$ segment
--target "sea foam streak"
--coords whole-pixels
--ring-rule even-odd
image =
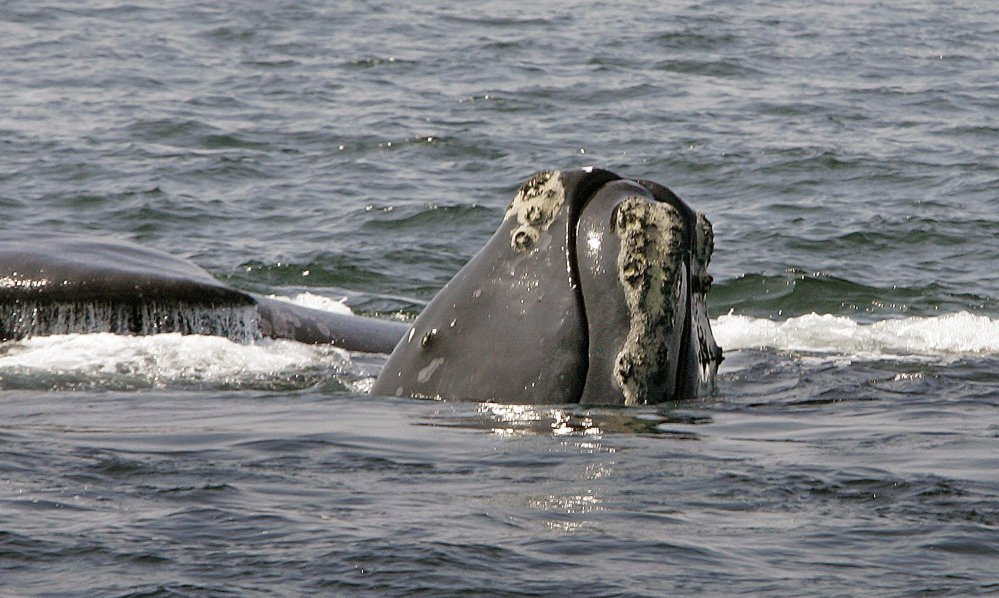
[[[809,314],[780,321],[731,314],[721,316],[711,323],[715,337],[725,350],[760,348],[833,354],[872,358],[887,358],[914,355],[926,356],[993,355],[999,354],[999,320],[963,312],[933,317],[914,317],[879,321],[869,324],[862,324],[844,316]]]
[[[25,373],[31,371],[88,376],[131,376],[156,384],[195,382],[220,383],[241,383],[314,367],[340,368],[350,363],[346,353],[331,347],[319,347],[288,341],[265,340],[255,344],[238,344],[226,338],[173,333],[144,336],[123,336],[107,333],[58,335],[30,338],[7,347],[0,357],[0,375],[4,370]]]
[[[58,335],[32,338],[0,345],[0,383],[5,373],[69,374],[86,378],[135,377],[153,385],[181,383],[238,384],[268,379],[281,379],[291,373],[317,369],[337,373],[351,370],[350,355],[332,346],[313,346],[290,341],[265,339],[251,344],[236,343],[225,338],[174,333],[145,336],[123,336],[101,333]],[[711,323],[717,340],[727,351],[763,348],[875,359],[917,356],[949,358],[964,355],[999,355],[999,319],[963,312],[933,317],[913,317],[862,324],[844,316],[809,314],[780,321],[731,314],[718,317]],[[305,293],[293,298],[278,298],[309,307],[349,313],[343,302]]]

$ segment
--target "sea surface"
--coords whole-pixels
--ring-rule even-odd
[[[385,358],[276,340],[245,345],[199,336],[62,335],[0,345],[0,596],[558,595],[563,596],[962,596],[999,594],[999,15],[993,2],[927,0],[595,2],[64,1],[3,0],[0,11],[0,230],[82,233],[131,240],[192,260],[235,287],[358,314],[409,321],[489,237],[518,185],[538,170],[594,165],[664,183],[714,222],[716,239],[710,306],[716,338],[727,352],[715,393],[687,403],[630,409],[479,404],[376,397],[366,392]]]

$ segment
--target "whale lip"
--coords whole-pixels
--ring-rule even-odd
[[[417,318],[411,333],[396,346],[371,391],[378,394],[528,403],[642,404],[693,396],[697,389],[696,364],[701,358],[701,327],[710,328],[704,308],[696,307],[707,265],[695,267],[699,222],[694,212],[668,189],[647,181],[628,180],[603,169],[592,168],[568,171],[537,173],[518,189],[493,237],[446,285]],[[704,324],[691,322],[703,314]]]
[[[696,389],[689,384],[690,330],[690,265],[693,212],[666,188],[646,182],[623,179],[605,185],[589,199],[576,226],[588,242],[577,247],[589,336],[587,380],[580,401],[584,404],[607,404],[634,405],[659,402],[692,395]]]

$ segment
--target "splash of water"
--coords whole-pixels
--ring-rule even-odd
[[[169,303],[153,301],[136,303],[98,302],[74,302],[44,303],[23,301],[3,304],[4,312],[0,318],[0,338],[15,339],[76,333],[107,333],[125,335],[148,335],[176,332],[180,333],[219,336],[243,343],[251,342],[260,337],[257,322],[257,312],[253,306],[211,306],[174,302]]]
[[[912,355],[950,357],[964,355],[999,355],[999,319],[963,312],[933,317],[913,317],[878,321],[870,324],[862,324],[843,316],[809,314],[780,321],[730,314],[721,316],[712,323],[715,335],[722,346],[727,350],[760,348],[844,355],[866,358],[888,358]]]

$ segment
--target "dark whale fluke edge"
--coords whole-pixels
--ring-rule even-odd
[[[374,394],[519,403],[578,403],[586,405],[640,405],[693,398],[704,384],[711,386],[723,354],[712,337],[705,299],[712,280],[706,271],[713,249],[711,223],[664,187],[650,181],[625,179],[601,169],[538,173],[520,187],[494,236],[441,290],[411,326],[398,322],[316,310],[228,287],[191,262],[134,243],[60,233],[0,233],[0,341],[76,332],[211,334],[246,343],[266,336],[336,346],[353,351],[392,354],[371,389]]]

